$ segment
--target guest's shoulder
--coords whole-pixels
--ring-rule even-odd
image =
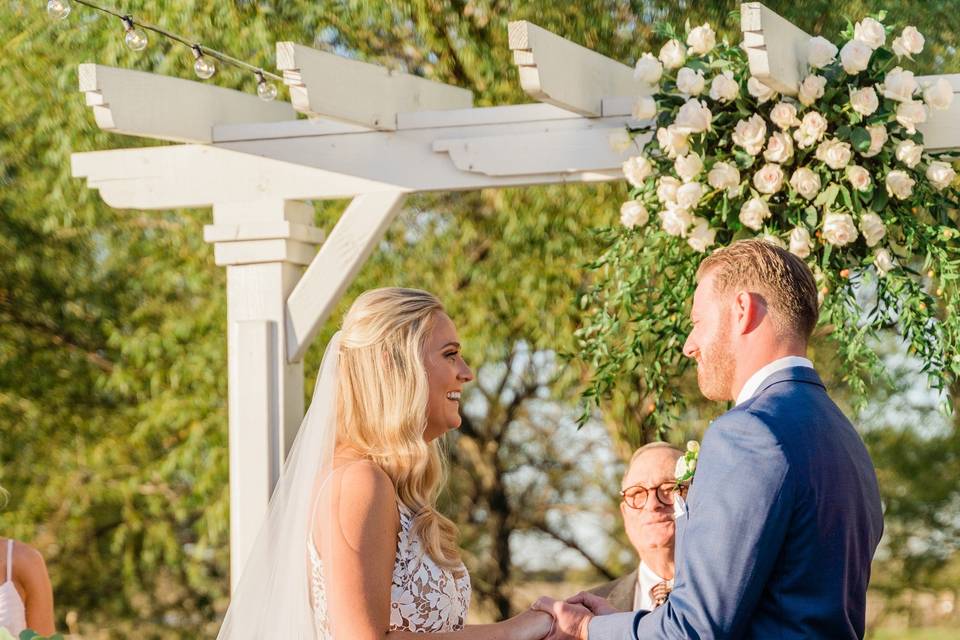
[[[13,550],[13,577],[15,582],[25,586],[29,592],[31,586],[48,580],[47,568],[42,554],[36,549],[28,544],[18,541],[14,541]]]

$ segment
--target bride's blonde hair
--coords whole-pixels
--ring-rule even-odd
[[[403,288],[382,288],[365,292],[359,296],[345,316],[340,337],[339,369],[336,399],[338,441],[351,446],[383,469],[391,479],[401,502],[415,514],[412,529],[419,537],[428,555],[439,565],[451,568],[460,563],[456,525],[436,510],[436,500],[444,478],[444,464],[437,440],[427,444],[423,436],[427,425],[428,381],[424,359],[426,342],[437,314],[444,311],[441,301],[426,291]]]

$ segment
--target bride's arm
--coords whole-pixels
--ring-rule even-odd
[[[454,632],[434,633],[414,633],[402,631],[391,631],[385,637],[389,640],[541,640],[552,630],[553,618],[549,615],[540,611],[530,610],[499,623],[467,626],[462,630]]]

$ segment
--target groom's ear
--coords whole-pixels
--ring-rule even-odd
[[[756,329],[767,315],[767,306],[763,297],[758,294],[745,291],[740,291],[735,295],[734,300],[733,322],[738,334],[743,335],[750,333]]]

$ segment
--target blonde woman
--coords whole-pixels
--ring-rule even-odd
[[[39,552],[27,544],[7,538],[0,538],[0,575],[5,578],[0,587],[0,629],[5,629],[16,638],[24,630],[29,628],[43,635],[51,635],[55,632],[54,621],[52,588],[44,560]],[[6,503],[7,492],[0,487],[0,503]]]
[[[329,343],[319,372],[314,396],[272,501],[267,519],[249,559],[219,635],[223,639],[278,637],[303,639],[370,640],[436,639],[441,640],[539,640],[551,631],[553,620],[547,613],[529,611],[498,624],[464,626],[470,599],[470,579],[459,555],[456,526],[435,509],[444,476],[438,438],[460,425],[460,400],[463,387],[474,378],[462,356],[456,329],[437,298],[424,291],[387,287],[363,293],[346,314],[341,331]]]

